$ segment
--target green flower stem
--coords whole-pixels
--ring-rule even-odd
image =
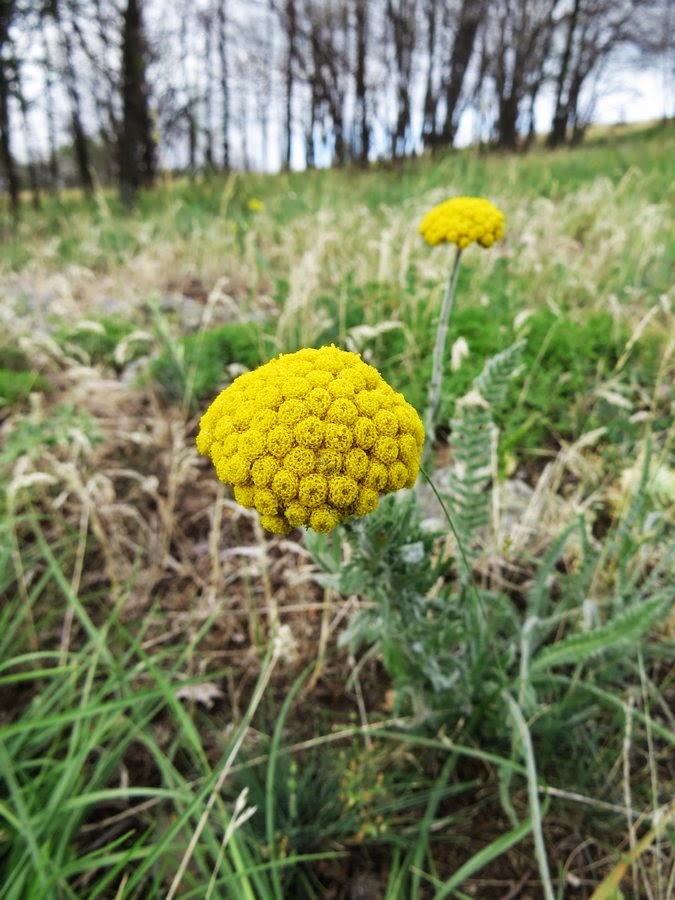
[[[441,508],[456,541],[462,591],[462,605],[465,610],[467,626],[467,633],[471,642],[471,654],[475,666],[481,658],[486,653],[487,621],[480,594],[472,577],[472,569],[463,543],[447,504],[448,498],[443,498],[425,468],[421,464],[420,471],[432,490]]]
[[[432,374],[429,386],[428,403],[424,424],[426,433],[423,460],[426,463],[431,452],[435,435],[435,424],[440,402],[443,372],[443,365],[449,318],[452,310],[460,266],[460,262],[462,250],[458,246],[452,270],[447,283],[439,317],[433,356]]]

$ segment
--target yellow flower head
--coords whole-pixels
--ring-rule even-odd
[[[247,202],[247,207],[250,211],[255,213],[262,212],[265,208],[265,204],[260,199],[256,198],[250,198]]]
[[[303,525],[325,533],[352,516],[364,516],[376,508],[380,495],[413,486],[418,473],[424,439],[424,427],[415,409],[386,383],[378,371],[361,360],[359,355],[330,346],[282,355],[255,370],[240,376],[214,400],[201,419],[196,445],[201,453],[210,457],[220,480],[233,486],[235,499],[243,506],[256,509],[266,530],[282,534]]]
[[[420,224],[419,231],[427,243],[433,246],[443,242],[454,243],[462,250],[475,241],[487,249],[503,237],[505,222],[504,213],[486,199],[470,197],[456,197],[439,204],[427,213]]]

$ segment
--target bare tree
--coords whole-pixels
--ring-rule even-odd
[[[218,0],[217,5],[218,33],[218,48],[221,94],[222,112],[221,124],[222,132],[222,165],[224,170],[228,171],[230,167],[229,132],[229,114],[230,110],[229,91],[228,68],[227,61],[228,57],[226,4],[226,0]]]
[[[17,66],[15,86],[15,91],[20,110],[23,135],[23,142],[26,149],[26,167],[31,194],[33,209],[37,211],[41,207],[40,186],[34,141],[29,121],[29,106],[23,88],[21,76],[21,69]]]
[[[439,79],[439,34],[441,30],[441,24],[439,20],[445,4],[436,0],[422,0],[422,7],[426,28],[426,84],[423,111],[422,138],[428,144],[433,144],[436,137],[438,103],[440,90]]]
[[[525,101],[538,91],[543,81],[548,50],[554,25],[554,11],[558,0],[496,0],[490,11],[487,51],[490,59],[488,71],[493,81],[497,104],[497,144],[504,149],[515,149],[518,143],[519,121]]]
[[[317,126],[329,139],[332,161],[338,165],[343,165],[349,157],[348,125],[345,104],[353,73],[349,55],[349,6],[345,0],[338,3],[319,3],[308,4],[303,21],[302,35],[308,48],[306,54],[299,53],[299,68],[310,87],[310,113],[306,128],[307,153],[313,163],[315,156],[314,141]]]
[[[19,197],[20,187],[18,170],[11,146],[10,97],[16,77],[16,65],[10,31],[16,11],[15,3],[11,0],[4,0],[0,5],[0,160],[4,168],[11,208],[14,216],[18,215],[20,201]]]
[[[637,65],[653,64],[656,59],[659,63],[663,94],[663,106],[662,115],[664,122],[670,117],[675,116],[675,0],[651,0],[635,19],[633,25],[633,45],[636,52]]]
[[[582,138],[586,124],[580,110],[580,100],[583,88],[593,73],[598,71],[621,46],[639,44],[641,20],[660,5],[649,1],[642,3],[640,9],[629,0],[574,0],[571,8],[561,22],[561,30],[564,37],[562,42],[555,82],[555,101],[551,131],[548,140],[549,146],[556,146],[566,141],[571,127],[571,140],[576,143]]]
[[[156,164],[153,131],[149,108],[148,93],[146,81],[146,44],[140,5],[141,0],[127,0],[122,29],[121,97],[122,103],[122,122],[119,136],[120,188],[122,199],[127,205],[134,201],[137,190],[143,186],[149,186],[153,183]]]
[[[361,165],[367,165],[370,149],[370,131],[368,117],[368,88],[366,79],[369,39],[368,0],[354,0],[355,26],[356,61],[355,72],[355,104],[352,145],[354,154]]]
[[[285,113],[284,124],[285,146],[283,158],[284,167],[290,170],[292,151],[293,123],[293,100],[295,85],[295,72],[297,63],[298,45],[299,36],[298,31],[298,12],[296,0],[285,0],[284,14],[283,18],[287,43],[287,47],[285,63]]]
[[[395,82],[396,104],[396,120],[391,137],[391,152],[393,157],[403,157],[412,147],[412,97],[411,93],[413,69],[413,61],[417,36],[417,0],[387,0],[387,18],[390,30],[392,54],[392,74]]]
[[[466,75],[473,57],[479,28],[483,25],[488,5],[487,0],[462,0],[456,20],[455,33],[449,57],[449,65],[447,74],[443,82],[443,96],[445,108],[445,116],[440,135],[440,143],[450,147],[454,142],[459,124],[460,100],[465,83]]]
[[[324,77],[321,70],[323,63],[324,53],[322,43],[320,26],[315,17],[311,17],[308,29],[308,46],[303,63],[304,74],[309,87],[309,113],[305,128],[305,151],[306,163],[309,168],[313,168],[316,164],[317,129],[323,127],[324,105],[327,90]]]
[[[178,106],[173,112],[171,119],[172,125],[187,138],[187,169],[190,177],[195,177],[198,165],[197,155],[198,151],[199,125],[198,121],[199,91],[191,65],[192,57],[191,48],[195,33],[192,27],[195,11],[193,5],[186,0],[179,5],[180,25],[178,32],[178,44],[180,64],[178,77],[179,81],[174,94],[174,99]]]
[[[203,131],[205,140],[204,159],[206,167],[211,171],[214,167],[213,138],[213,83],[211,75],[212,71],[212,50],[213,42],[212,29],[213,21],[210,9],[201,10],[198,17],[203,33],[203,55],[206,73],[204,97],[204,124]]]
[[[57,141],[57,116],[55,108],[54,67],[51,51],[43,17],[41,17],[41,33],[43,57],[42,64],[45,80],[45,89],[44,106],[47,125],[47,131],[49,151],[48,166],[50,190],[56,190],[59,184],[60,176]]]
[[[636,65],[661,60],[665,93],[672,90],[674,0],[249,0],[245,5],[219,0],[187,0],[165,5],[157,0],[0,0],[0,162],[11,203],[19,202],[19,174],[25,170],[35,187],[45,171],[52,186],[70,177],[57,142],[66,130],[71,136],[76,177],[86,190],[93,190],[95,164],[103,182],[119,181],[126,200],[154,177],[157,134],[167,164],[229,168],[236,152],[236,164],[289,167],[304,142],[305,164],[366,163],[375,154],[400,159],[422,143],[432,148],[453,146],[463,114],[471,105],[486,117],[484,134],[504,148],[525,148],[535,133],[535,107],[547,85],[553,98],[550,145],[581,138],[605,64],[614,56]],[[34,90],[36,71],[41,73],[42,87]],[[30,133],[47,135],[46,141],[36,142]],[[664,113],[673,104],[665,98]]]
[[[573,0],[572,8],[561,23],[561,27],[564,33],[564,41],[556,79],[556,92],[551,132],[548,141],[549,145],[554,147],[565,141],[570,112],[569,107],[569,96],[565,98],[565,89],[568,84],[568,78],[572,57],[572,50],[578,23],[582,0]]]
[[[459,0],[453,3],[448,0],[421,0],[424,14],[426,43],[424,56],[426,60],[425,87],[422,121],[422,138],[426,146],[433,148],[453,146],[455,140],[461,115],[465,108],[466,86],[479,43],[480,32],[485,22],[488,0]]]
[[[93,191],[92,169],[87,139],[83,123],[81,98],[74,62],[74,49],[71,34],[71,29],[77,13],[66,3],[64,10],[60,0],[47,0],[44,10],[46,16],[51,17],[57,27],[61,45],[62,69],[64,81],[70,105],[70,123],[73,140],[74,155],[79,175],[80,184],[88,195]],[[64,21],[64,12],[69,19]]]

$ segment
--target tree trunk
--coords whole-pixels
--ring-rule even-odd
[[[498,99],[497,137],[500,148],[510,150],[518,149],[518,120],[524,101],[538,91],[544,79],[545,67],[553,31],[553,12],[558,0],[540,0],[535,4],[520,0],[514,5],[507,1],[501,3],[497,24],[498,44],[494,52],[494,72],[495,88]]]
[[[367,166],[370,147],[370,134],[368,118],[366,73],[368,20],[367,15],[367,0],[356,0],[355,16],[356,40],[355,103],[355,117],[354,126],[357,145],[356,152],[357,160],[361,166]]]
[[[228,78],[227,57],[226,12],[226,0],[219,0],[217,11],[218,19],[218,49],[220,68],[220,77],[222,101],[222,166],[224,171],[228,173],[230,166],[229,127],[229,114],[230,110]]]
[[[529,97],[528,120],[528,128],[524,148],[525,150],[529,150],[534,142],[536,135],[535,107],[541,84],[537,84],[532,90]]]
[[[32,204],[34,211],[39,211],[41,204],[40,187],[34,152],[35,143],[32,137],[28,115],[28,106],[23,91],[18,72],[17,73],[16,86],[21,114],[22,127],[24,143],[27,150],[27,155],[26,168],[28,175],[28,182],[30,186]]]
[[[145,43],[140,5],[141,0],[128,0],[124,16],[122,38],[122,124],[119,137],[120,191],[123,203],[128,206],[132,204],[139,188],[153,184],[155,172],[155,147],[149,110],[145,74]]]
[[[574,5],[571,12],[566,37],[565,45],[561,59],[560,69],[556,81],[556,96],[551,131],[547,142],[550,147],[558,146],[566,141],[569,112],[569,102],[562,102],[567,79],[575,31],[577,24],[581,0],[574,0]]]
[[[94,188],[87,139],[81,121],[79,95],[75,88],[70,95],[72,105],[71,118],[71,124],[73,136],[74,150],[81,185],[87,195],[93,193]]]
[[[316,115],[316,104],[314,96],[314,88],[310,85],[312,94],[310,102],[310,116],[305,134],[305,165],[307,169],[314,169],[316,164],[315,150],[314,145],[314,132],[317,124]]]
[[[579,145],[583,139],[586,129],[586,125],[581,122],[579,118],[579,111],[578,107],[581,90],[585,75],[581,73],[580,65],[576,67],[573,74],[568,97],[568,121],[572,126],[571,145],[575,146]]]
[[[9,63],[10,54],[4,51],[10,46],[9,28],[15,10],[13,0],[5,1],[0,6],[0,160],[4,169],[7,183],[11,209],[15,219],[18,215],[20,200],[20,183],[15,159],[11,150],[9,100],[11,87],[14,76]]]
[[[47,123],[47,130],[49,149],[48,169],[49,173],[49,191],[55,191],[59,188],[60,173],[57,148],[56,125],[53,90],[53,63],[46,35],[43,28],[42,34],[44,57],[45,85],[45,111]]]
[[[195,98],[189,96],[185,110],[185,115],[187,123],[188,141],[188,165],[189,175],[191,179],[195,177],[197,166],[198,132],[197,116],[195,112],[196,102]]]
[[[241,137],[242,159],[243,171],[248,172],[251,168],[251,160],[249,150],[249,106],[243,93],[240,97],[239,106],[238,129]]]
[[[92,194],[94,189],[87,138],[82,123],[81,104],[73,58],[73,50],[69,33],[62,20],[61,9],[58,0],[51,0],[48,10],[56,23],[62,48],[64,61],[63,71],[66,90],[70,105],[70,115],[74,157],[79,175],[80,184],[87,195]]]
[[[445,90],[445,119],[441,133],[441,143],[448,146],[453,144],[458,126],[458,105],[464,83],[466,71],[469,66],[474,49],[477,33],[485,15],[486,5],[484,0],[463,0],[460,11],[456,34],[451,55],[450,71]]]
[[[347,160],[347,145],[345,140],[343,120],[343,108],[342,97],[340,97],[338,103],[332,107],[332,115],[334,123],[334,161],[339,166],[344,166]]]
[[[309,39],[309,68],[308,77],[310,92],[310,116],[305,138],[306,168],[314,168],[316,164],[316,130],[319,124],[322,98],[327,92],[321,77],[321,50],[317,25],[311,21]]]
[[[396,121],[391,140],[391,150],[393,158],[403,158],[410,144],[411,119],[412,103],[411,98],[412,62],[415,40],[415,0],[409,4],[406,0],[395,7],[392,0],[387,1],[387,15],[391,27],[395,61],[395,70],[397,105]]]
[[[498,135],[498,143],[501,148],[509,150],[516,150],[518,140],[517,123],[519,108],[519,99],[514,90],[512,92],[499,98],[497,127]]]
[[[213,144],[213,96],[212,83],[213,83],[211,66],[212,58],[212,22],[209,15],[205,14],[202,19],[204,31],[204,60],[207,74],[204,98],[204,116],[205,122],[204,127],[205,145],[204,158],[206,167],[210,172],[214,167]]]
[[[20,203],[19,199],[20,185],[16,163],[12,153],[10,141],[9,92],[9,85],[4,65],[0,65],[0,156],[5,173],[10,201],[10,206],[14,215],[18,215]]]
[[[187,155],[187,170],[190,180],[195,178],[197,167],[198,133],[198,122],[196,90],[188,62],[190,52],[191,40],[188,29],[188,19],[190,10],[188,5],[181,5],[181,24],[179,37],[182,75],[182,87],[186,98],[181,111],[181,115],[186,127]]]
[[[436,112],[438,99],[434,87],[434,74],[436,67],[437,17],[436,19],[437,5],[436,0],[426,0],[425,7],[427,27],[427,74],[423,113],[422,137],[424,141],[428,143],[433,141],[436,130]]]
[[[287,44],[287,51],[285,73],[285,144],[283,164],[286,170],[290,169],[292,152],[292,112],[294,81],[294,69],[297,50],[298,27],[295,0],[286,0],[285,17]]]

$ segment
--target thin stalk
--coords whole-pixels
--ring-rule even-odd
[[[265,789],[265,825],[267,845],[272,860],[277,860],[277,849],[275,845],[275,804],[274,793],[277,771],[277,763],[280,753],[280,747],[285,724],[291,705],[305,681],[310,670],[308,666],[292,685],[280,709],[275,726],[269,753]],[[283,899],[283,892],[279,868],[272,868],[271,874],[273,893],[275,897]]]
[[[519,679],[518,702],[521,708],[525,705],[526,695],[527,688],[529,684],[529,667],[531,652],[532,634],[540,623],[538,616],[529,616],[526,620],[521,631],[520,648],[521,646]]]
[[[507,691],[503,691],[502,695],[507,702],[513,720],[520,737],[527,774],[529,805],[535,851],[545,900],[555,900],[555,894],[551,881],[543,834],[541,811],[538,794],[539,789],[535,761],[530,732],[520,707],[513,697]]]
[[[631,876],[633,885],[637,885],[638,881],[637,877],[638,873],[637,864],[638,857],[635,852],[637,844],[637,838],[632,805],[630,758],[632,747],[632,728],[633,720],[631,710],[635,699],[629,695],[625,717],[625,728],[622,748],[623,766],[623,782],[625,810],[627,821],[631,862]]]
[[[628,867],[640,859],[643,853],[647,851],[666,829],[666,827],[675,816],[675,802],[669,806],[663,808],[660,816],[654,825],[637,843],[634,849],[621,860],[615,866],[595,890],[591,896],[591,900],[610,900],[617,895],[620,882],[626,874]]]
[[[481,597],[473,577],[470,562],[457,528],[443,498],[422,464],[420,470],[423,476],[431,488],[439,504],[450,527],[456,542],[460,559],[463,564],[466,580],[463,586],[468,593],[468,601],[466,607],[469,624],[467,633],[473,638],[472,653],[475,662],[479,657],[479,648],[483,648],[486,643],[486,627],[487,621]]]
[[[462,249],[458,247],[456,253],[452,270],[447,283],[440,312],[433,356],[432,374],[429,386],[428,402],[424,425],[426,436],[423,460],[427,461],[432,448],[435,435],[435,425],[441,394],[443,370],[443,365],[449,318],[453,307],[456,287],[459,273]]]
[[[656,754],[654,746],[652,730],[650,726],[650,720],[648,716],[645,730],[646,734],[653,809],[655,815],[658,808],[658,774],[656,766]],[[638,649],[638,667],[640,678],[643,708],[649,713],[648,681],[644,664],[642,649]],[[664,869],[660,842],[656,842],[654,849],[656,866],[657,886],[658,898],[670,895],[663,891],[663,875]]]

